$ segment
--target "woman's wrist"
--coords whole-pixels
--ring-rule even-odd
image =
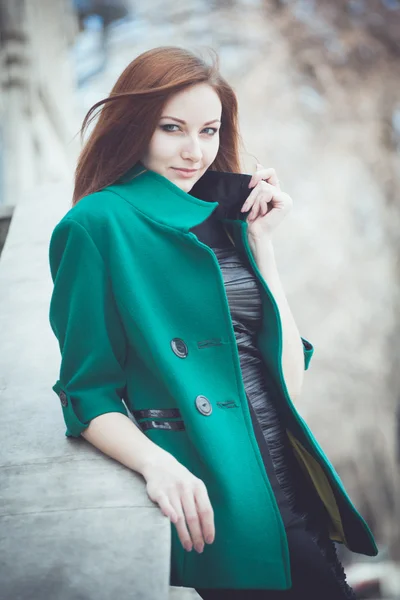
[[[159,468],[162,463],[166,461],[176,461],[175,457],[160,447],[155,445],[146,455],[143,459],[138,466],[138,470],[145,480],[147,480],[152,472],[155,468]]]
[[[270,255],[272,258],[274,255],[274,250],[271,237],[266,235],[262,237],[255,237],[251,234],[248,234],[248,240],[250,248],[255,259],[257,262],[257,258],[261,255],[266,256]]]

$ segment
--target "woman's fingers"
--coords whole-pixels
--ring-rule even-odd
[[[254,191],[258,193],[254,196],[252,203],[253,204],[249,206],[247,210],[251,210],[247,216],[247,221],[252,221],[257,218],[260,208],[260,203],[262,196],[258,187]]]
[[[256,203],[261,191],[262,191],[262,184],[263,186],[262,182],[261,184],[252,190],[252,191],[247,198],[243,205],[241,209],[241,212],[245,212],[250,210]]]
[[[203,481],[195,476],[185,467],[170,455],[166,454],[165,459],[146,471],[147,492],[150,499],[158,504],[163,514],[168,517],[175,525],[180,542],[187,551],[191,551],[194,544],[197,551],[202,552],[204,548],[204,543],[212,543],[215,536],[214,515],[206,487]]]
[[[263,200],[260,204],[260,212],[261,216],[265,216],[269,210],[269,204],[267,201]]]
[[[194,490],[189,488],[185,490],[179,495],[170,498],[170,504],[177,516],[175,524],[179,538],[183,546],[187,551],[191,551],[194,545],[196,552],[203,553],[204,543],[210,544],[214,541],[215,537],[214,514],[205,485],[200,479]]]
[[[204,539],[207,544],[213,543],[215,536],[214,513],[208,494],[206,487],[202,481],[200,480],[197,487],[195,499]]]
[[[256,188],[251,191],[251,192],[245,201],[241,209],[241,212],[245,212],[249,210],[252,206],[254,202],[258,195],[259,191],[257,188]]]
[[[276,172],[274,168],[263,168],[263,166],[257,163],[257,168],[256,172],[252,177],[249,183],[249,188],[255,187],[260,181],[266,181],[270,184],[280,189],[279,179],[278,178]]]
[[[196,551],[200,553],[204,550],[204,539],[197,509],[192,491],[189,490],[181,496],[181,500],[187,526],[189,530],[192,541]]]
[[[182,545],[187,551],[191,551],[193,546],[192,541],[186,522],[185,516],[179,496],[176,496],[170,500],[172,505],[174,509],[177,514],[177,521],[175,522],[175,526],[177,530],[178,536]]]
[[[272,185],[267,183],[264,181],[260,181],[246,200],[241,210],[243,212],[251,210],[247,218],[248,221],[253,221],[260,213],[264,216],[268,211],[268,204],[273,198],[276,191]]]
[[[176,523],[178,518],[176,511],[175,511],[170,502],[168,498],[164,493],[157,498],[157,503],[159,506],[163,514],[168,517],[171,521],[171,522]]]
[[[257,197],[254,201],[252,208],[247,218],[248,221],[252,221],[258,217],[260,206],[260,202]]]

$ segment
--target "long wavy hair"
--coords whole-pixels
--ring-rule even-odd
[[[219,72],[218,56],[214,52],[210,53],[212,59],[209,64],[202,58],[181,47],[157,47],[140,55],[127,66],[118,79],[109,96],[93,105],[85,116],[81,130],[82,140],[92,120],[99,117],[80,154],[75,173],[75,184],[73,198],[73,205],[83,197],[114,183],[138,162],[144,154],[161,117],[163,107],[172,95],[195,84],[207,83],[217,92],[222,105],[222,113],[220,135],[220,143],[218,153],[210,169],[215,171],[240,172],[238,117],[238,105],[235,93]]]

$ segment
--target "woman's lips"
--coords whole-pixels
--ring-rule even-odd
[[[175,170],[177,174],[184,178],[188,178],[193,177],[194,174],[197,173],[198,169],[185,169],[173,168],[173,170]]]

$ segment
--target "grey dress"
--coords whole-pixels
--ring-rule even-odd
[[[285,527],[289,546],[293,586],[290,591],[281,593],[263,591],[262,598],[299,598],[349,599],[355,596],[346,582],[343,568],[337,556],[334,542],[330,540],[327,526],[328,516],[322,503],[297,463],[285,430],[284,415],[279,411],[280,397],[272,379],[267,374],[256,344],[256,334],[262,322],[260,284],[248,262],[247,256],[240,254],[228,237],[217,217],[214,213],[207,221],[192,229],[200,241],[208,245],[215,253],[223,278],[239,353],[242,376],[255,433],[263,459]],[[205,598],[214,598],[212,591],[197,590]],[[238,591],[229,590],[228,597],[239,597]]]

